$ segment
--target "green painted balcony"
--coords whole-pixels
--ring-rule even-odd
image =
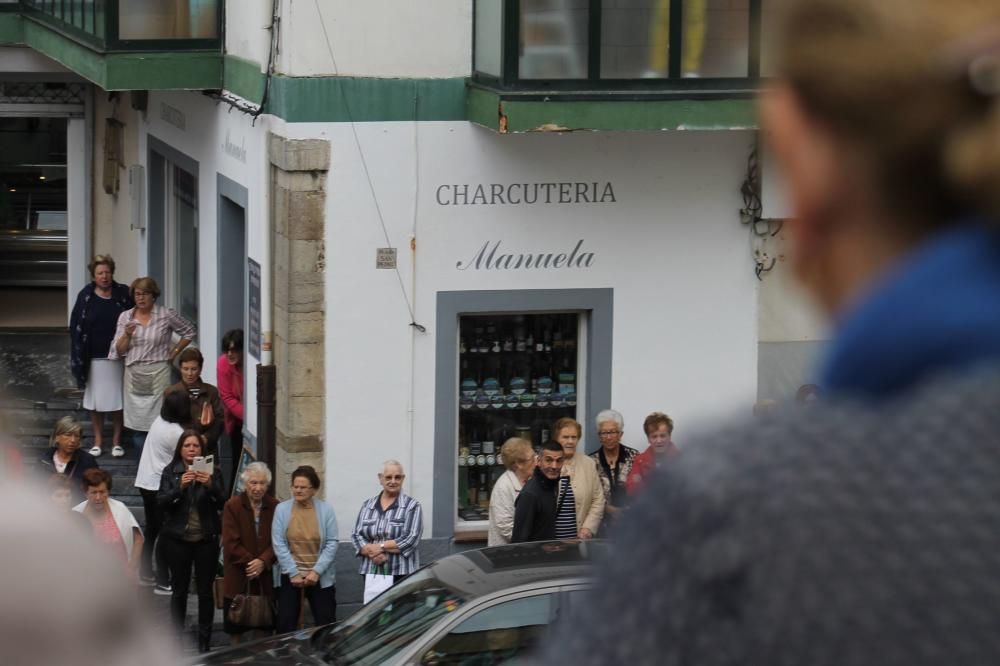
[[[222,88],[223,0],[0,0],[0,44],[18,44],[25,45],[59,62],[71,70],[107,90],[195,90]]]

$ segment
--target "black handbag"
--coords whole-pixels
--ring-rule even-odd
[[[257,579],[259,594],[251,594],[251,588],[252,580],[248,578],[245,593],[236,595],[233,599],[228,610],[228,619],[234,624],[250,628],[267,628],[273,626],[274,616],[272,600],[263,594],[263,584]]]

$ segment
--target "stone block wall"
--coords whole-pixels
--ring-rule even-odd
[[[293,140],[271,134],[269,138],[269,156],[272,167],[272,225],[274,316],[273,347],[277,378],[276,492],[280,500],[289,497],[290,473],[301,464],[313,465],[322,478],[324,472],[323,435],[325,411],[324,347],[325,297],[324,281],[325,259],[324,237],[326,192],[325,187],[330,161],[330,145],[324,140]]]

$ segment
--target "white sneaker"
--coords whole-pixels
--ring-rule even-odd
[[[119,445],[115,445],[112,449],[112,457],[122,457],[126,454],[124,448]]]
[[[97,446],[93,446],[89,451],[89,452],[92,456],[97,457],[101,456],[103,452],[101,447]]]

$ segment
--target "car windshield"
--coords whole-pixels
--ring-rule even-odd
[[[331,632],[321,637],[321,650],[327,663],[359,665],[382,663],[417,638],[440,618],[458,609],[468,599],[465,595],[449,587],[425,570],[417,573],[382,594]]]

